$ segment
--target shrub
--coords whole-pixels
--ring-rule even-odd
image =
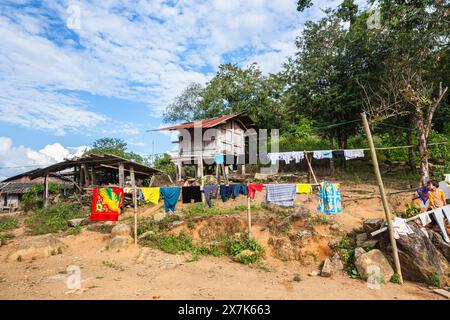
[[[37,235],[57,232],[66,230],[68,227],[68,220],[86,217],[88,213],[82,210],[79,205],[61,202],[47,207],[36,210],[26,221],[26,223],[33,235]]]
[[[18,222],[16,217],[4,217],[0,222],[0,232],[10,230],[17,228]]]
[[[43,184],[39,184],[34,186],[26,193],[21,197],[21,205],[22,209],[26,212],[33,210],[42,208],[43,205],[42,196],[45,188]],[[49,194],[55,194],[59,193],[59,184],[52,182],[48,183],[49,190]]]
[[[401,283],[400,279],[400,275],[396,273],[394,273],[390,280],[392,283],[399,284]]]
[[[0,235],[0,244],[3,245],[7,244],[8,240],[9,240],[15,237],[15,235],[11,234],[2,234],[4,235]]]
[[[440,278],[439,273],[438,273],[435,271],[434,270],[430,276],[429,284],[434,287],[440,287]]]

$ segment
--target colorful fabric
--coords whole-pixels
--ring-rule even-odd
[[[177,203],[181,192],[181,188],[179,187],[162,187],[161,189],[160,187],[160,192],[164,199],[165,212],[169,212],[170,211],[174,212]]]
[[[336,214],[342,212],[341,197],[340,184],[334,184],[327,182],[322,182],[320,187],[319,196],[319,204],[317,210],[329,214]]]
[[[293,206],[296,195],[296,184],[270,184],[266,186],[267,190],[266,201],[267,203],[276,205],[290,207],[288,206]]]
[[[263,190],[263,184],[249,184],[247,185],[248,193],[248,197],[251,197],[249,198],[254,199],[256,194],[256,192],[262,192]]]
[[[310,194],[311,192],[311,184],[297,184],[296,187],[296,193],[299,194]]]
[[[140,190],[146,203],[158,204],[160,197],[160,188],[158,187],[154,187],[152,188],[141,188],[141,190]]]
[[[91,214],[91,221],[118,221],[121,206],[123,201],[124,195],[124,190],[121,188],[94,188],[93,193],[92,207]]]
[[[211,203],[212,198],[216,198],[217,197],[218,189],[219,187],[216,185],[206,185],[203,187],[205,199],[208,206],[211,207],[212,203]]]
[[[416,190],[419,197],[422,201],[423,205],[424,204],[429,200],[428,193],[429,189],[425,186],[422,187]]]

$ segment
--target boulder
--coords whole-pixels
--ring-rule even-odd
[[[371,239],[362,243],[361,247],[368,251],[375,249],[378,244],[379,241],[375,239]]]
[[[332,264],[335,271],[342,271],[344,268],[344,266],[340,256],[338,253],[335,253],[331,259]]]
[[[385,221],[384,219],[380,218],[370,218],[372,219],[368,219],[363,222],[363,228],[367,235],[368,234],[370,237],[370,233],[371,233],[380,229],[384,225]]]
[[[383,282],[389,282],[394,273],[394,272],[389,262],[380,250],[376,249],[370,251],[359,256],[355,261],[355,265],[363,280],[367,280],[373,271],[373,267],[378,267],[379,269],[381,278]]]
[[[118,224],[112,229],[111,233],[111,237],[113,238],[117,236],[122,236],[126,237],[131,235],[131,228],[129,225],[125,224]]]
[[[445,242],[445,241],[442,236],[442,235],[432,230],[427,230],[430,239],[433,244],[443,256],[447,261],[448,264],[450,261],[450,244]]]
[[[88,220],[86,219],[80,218],[82,219],[73,219],[68,221],[68,226],[71,227],[75,227],[85,225],[87,224]]]
[[[361,233],[356,235],[356,246],[358,247],[362,247],[364,242],[368,240],[368,237],[366,233]]]
[[[354,257],[355,262],[356,260],[356,259],[360,257],[361,255],[366,253],[365,249],[364,249],[361,247],[357,247],[355,250]]]
[[[132,238],[129,236],[115,236],[109,241],[108,248],[110,250],[117,250],[121,249],[126,248],[133,242],[133,238]]]
[[[326,258],[324,262],[322,267],[321,274],[319,274],[323,277],[331,277],[331,276],[333,273],[333,264],[330,259]]]
[[[15,251],[9,254],[6,259],[10,262],[17,261],[32,260],[40,258],[44,258],[56,255],[61,254],[67,249],[67,246],[61,241],[56,238],[53,235],[49,234],[42,236],[34,237],[22,243],[17,251]]]
[[[402,235],[396,240],[403,278],[407,280],[425,283],[430,283],[430,280],[433,274],[437,273],[439,276],[441,284],[445,283],[444,278],[444,273],[441,266],[439,253],[438,249],[434,246],[432,241],[426,236],[414,222],[408,222],[408,225],[414,233],[407,235]],[[383,232],[380,241],[380,249],[385,255],[393,266],[392,250],[389,238],[388,232]]]

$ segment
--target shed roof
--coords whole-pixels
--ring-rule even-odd
[[[2,188],[1,185],[0,193],[7,194],[23,194],[29,191],[32,187],[36,185],[36,183],[5,183]]]
[[[192,122],[185,123],[183,124],[156,129],[156,131],[167,131],[185,129],[193,129],[196,125],[204,129],[212,128],[229,120],[233,119],[237,119],[242,123],[245,128],[251,128],[255,126],[253,120],[244,112],[241,113],[228,115],[219,117],[200,120]]]

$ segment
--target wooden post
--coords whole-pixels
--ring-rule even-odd
[[[248,213],[247,217],[248,221],[248,238],[251,239],[252,235],[251,229],[252,225],[251,220],[251,198],[252,197],[248,196]]]
[[[307,160],[308,168],[309,166],[309,171],[313,178],[316,185],[319,184],[317,180],[311,164],[307,153],[306,154],[306,150],[304,153],[305,155],[305,159]]]
[[[361,115],[363,123],[369,146],[371,151],[372,161],[374,169],[374,172],[376,176],[380,191],[382,202],[384,208],[389,234],[392,250],[396,271],[400,278],[400,283],[403,284],[403,280],[396,242],[393,231],[390,210],[387,199],[384,187],[379,168],[376,151],[374,145],[368,121],[365,113],[363,112]]]
[[[125,174],[124,165],[125,164],[121,163],[119,165],[119,184],[120,188],[124,188],[125,184]]]
[[[134,235],[135,245],[137,246],[138,243],[137,238],[137,193],[135,180],[135,176],[134,167],[131,166],[130,169],[130,175],[132,190],[133,190],[132,193],[134,212]]]
[[[84,184],[86,188],[89,188],[90,184],[90,179],[87,165],[86,164],[82,164],[82,168],[83,174],[85,178],[85,184]]]
[[[48,205],[49,186],[48,179],[48,173],[46,173],[44,180],[44,207],[47,207]]]
[[[78,165],[79,173],[79,184],[82,189],[83,189],[84,184],[83,177],[83,172],[81,164],[79,167]]]
[[[97,185],[96,176],[95,166],[92,166],[91,169],[91,183],[94,187],[95,186]]]

